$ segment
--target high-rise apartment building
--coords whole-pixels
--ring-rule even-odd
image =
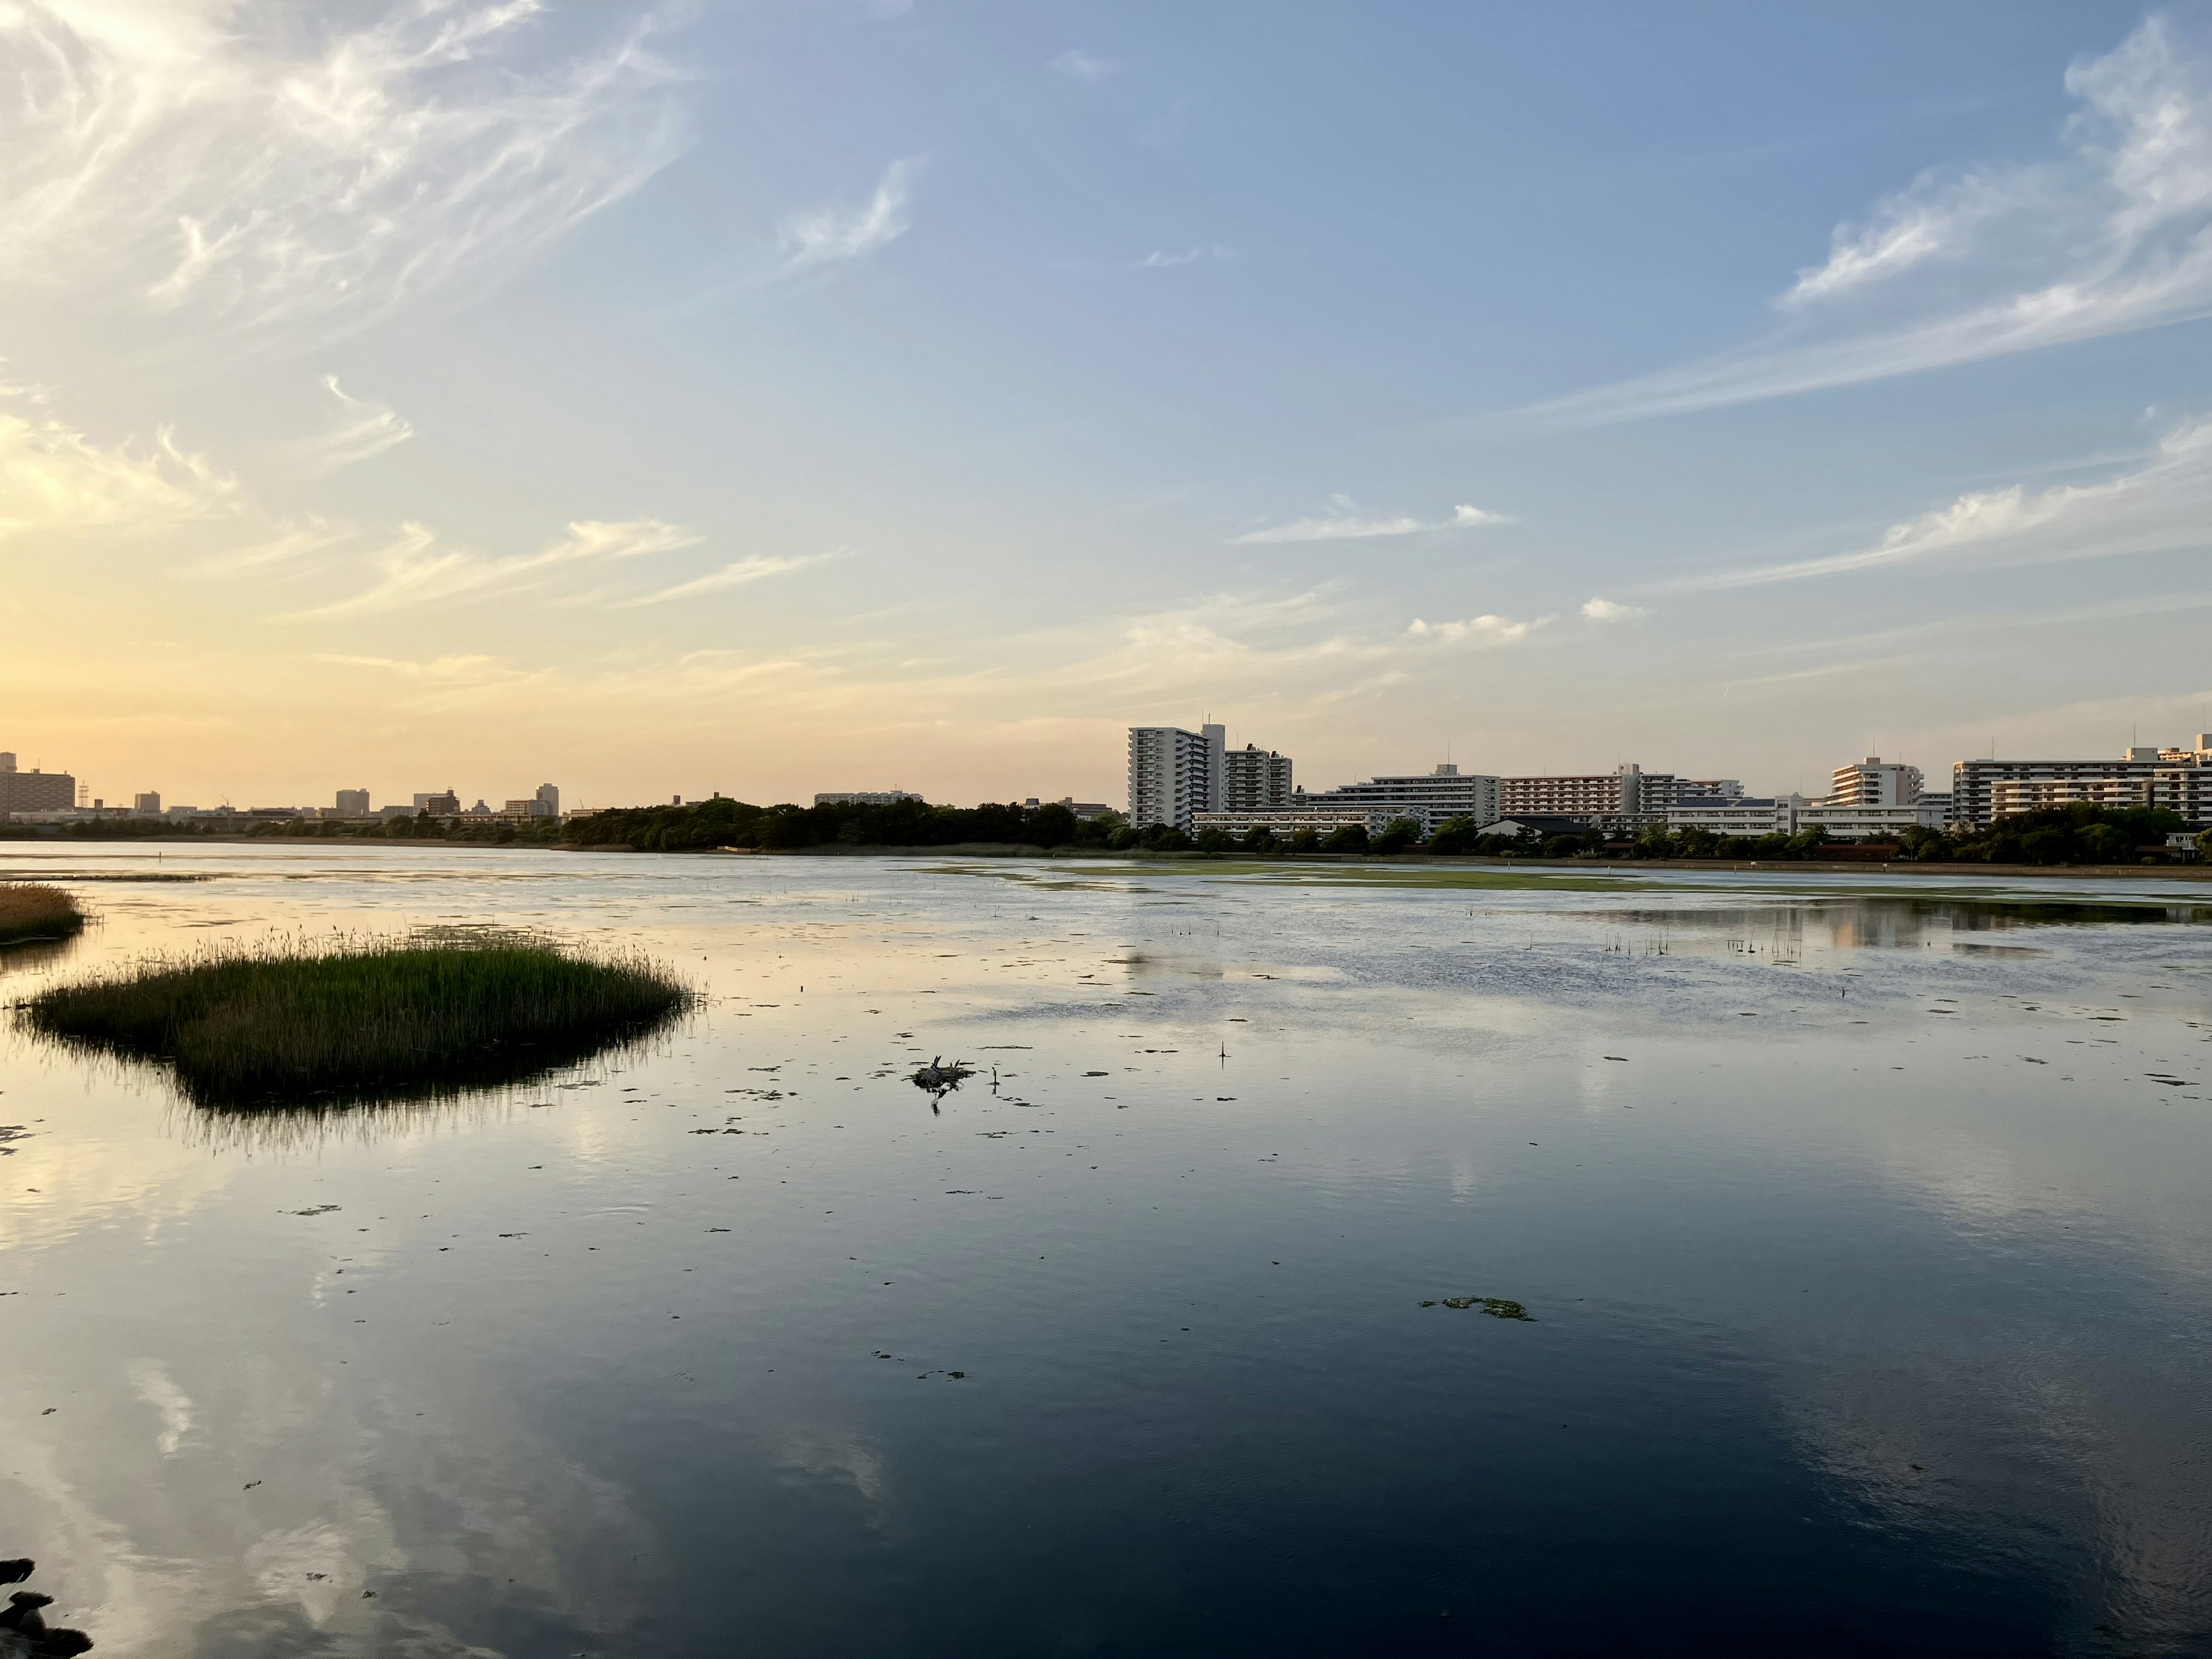
[[[1222,810],[1226,790],[1225,727],[1206,723],[1196,732],[1170,726],[1131,727],[1128,737],[1128,793],[1130,824],[1138,828],[1166,823],[1188,832],[1194,812]]]
[[[449,817],[460,815],[462,810],[457,792],[448,788],[441,792],[417,793],[413,795],[413,805],[417,814],[425,813],[434,817]]]
[[[1272,750],[1261,750],[1249,742],[1241,749],[1225,750],[1224,811],[1253,811],[1285,808],[1291,805],[1293,793],[1293,765],[1290,757]]]
[[[160,817],[162,812],[161,798],[158,792],[141,792],[135,794],[132,810],[134,816]]]
[[[1877,756],[1833,769],[1829,803],[1837,806],[1905,806],[1915,804],[1922,793],[1924,779],[1920,768],[1899,763],[1885,763]]]
[[[543,783],[533,793],[534,805],[532,816],[557,819],[560,816],[560,790],[551,783]]]
[[[335,815],[341,818],[365,818],[371,815],[370,792],[367,788],[356,789],[339,789],[335,795]]]

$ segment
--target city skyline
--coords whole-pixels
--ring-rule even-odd
[[[15,306],[0,348],[0,708],[24,766],[70,770],[108,799],[319,803],[340,786],[403,799],[426,779],[558,776],[578,804],[902,787],[938,800],[1119,796],[1126,726],[1207,717],[1265,738],[1320,786],[1453,761],[1482,773],[1601,772],[1630,760],[1814,793],[1839,757],[2095,756],[2209,727],[2202,531],[2212,203],[2212,15],[2203,6],[1875,6],[1825,18],[1723,5],[1693,17],[1405,7],[1384,32],[1344,14],[933,3],[283,8],[72,2],[1,17],[0,263]]]

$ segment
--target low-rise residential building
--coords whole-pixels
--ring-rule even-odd
[[[1379,835],[1393,819],[1410,815],[1382,806],[1346,804],[1322,805],[1322,796],[1308,796],[1304,804],[1284,808],[1196,812],[1193,815],[1192,833],[1219,829],[1240,839],[1255,829],[1266,828],[1279,840],[1287,840],[1308,829],[1325,836],[1346,826],[1359,827],[1370,835]]]
[[[1626,763],[1607,774],[1533,775],[1502,778],[1502,813],[1516,816],[1577,817],[1631,823],[1644,815],[1662,813],[1685,799],[1739,798],[1744,787],[1735,779],[1690,780],[1671,773],[1646,773],[1635,763]]]
[[[1425,837],[1449,819],[1465,817],[1481,825],[1502,815],[1503,780],[1494,775],[1462,773],[1456,765],[1446,762],[1427,774],[1377,775],[1364,782],[1344,785],[1330,791],[1299,795],[1295,805],[1304,809],[1349,806],[1383,814],[1386,823],[1390,818],[1409,818],[1419,823]]]
[[[1079,802],[1070,795],[1048,803],[1035,797],[1027,798],[1022,804],[1027,811],[1036,811],[1045,805],[1060,805],[1066,808],[1079,821],[1088,821],[1112,815],[1114,811],[1109,805],[1101,803]]]
[[[2212,769],[2212,733],[2199,733],[2192,749],[2131,746],[2117,760],[2059,761],[1973,759],[1954,764],[1952,821],[1981,829],[2009,813],[2081,802],[2103,805],[2167,805],[2192,822],[2202,822],[2208,803],[2203,775]],[[2000,789],[2005,805],[1999,809]]]
[[[813,795],[813,805],[887,805],[903,801],[921,801],[925,798],[919,793],[900,790],[875,791],[819,792]],[[555,811],[557,816],[557,791],[555,794]]]
[[[1991,821],[2020,813],[2081,804],[2112,808],[2152,807],[2173,811],[2191,825],[2212,823],[2212,765],[2187,764],[2159,767],[2150,772],[2117,775],[2002,779],[1993,781],[1990,793]]]
[[[1560,836],[1580,837],[1596,826],[1589,817],[1523,813],[1505,817],[1481,825],[1480,833],[1486,837],[1518,838],[1531,834],[1546,838]]]
[[[1758,837],[1771,833],[1795,834],[1801,826],[1800,815],[1808,804],[1804,796],[1791,794],[1771,798],[1742,796],[1698,798],[1680,800],[1666,810],[1662,822],[1670,832],[1697,829],[1727,836]]]
[[[1834,799],[1807,801],[1796,814],[1798,828],[1823,828],[1833,838],[1849,840],[1889,839],[1912,827],[1941,830],[1945,825],[1948,802],[1923,798],[1907,805],[1838,804]]]

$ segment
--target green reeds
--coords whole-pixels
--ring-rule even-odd
[[[504,937],[457,943],[449,935],[311,951],[283,948],[214,954],[185,962],[157,961],[108,978],[46,990],[29,1001],[26,1018],[33,1029],[64,1042],[126,1057],[168,1062],[184,1095],[198,1105],[250,1108],[441,1095],[524,1080],[641,1036],[694,1002],[693,992],[643,957],[589,958],[539,941]]]
[[[73,896],[64,889],[43,884],[0,884],[0,945],[36,939],[58,939],[75,934],[85,926],[86,916]]]

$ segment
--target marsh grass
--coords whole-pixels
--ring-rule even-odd
[[[64,889],[44,884],[0,884],[0,946],[25,941],[69,938],[83,928],[87,918],[73,896]]]
[[[287,945],[148,963],[108,977],[48,989],[29,1000],[24,1015],[32,1030],[72,1045],[133,1060],[167,1062],[183,1095],[196,1105],[263,1109],[451,1095],[523,1081],[645,1036],[696,1000],[690,988],[641,955],[592,958],[526,937],[441,935],[317,948]]]

